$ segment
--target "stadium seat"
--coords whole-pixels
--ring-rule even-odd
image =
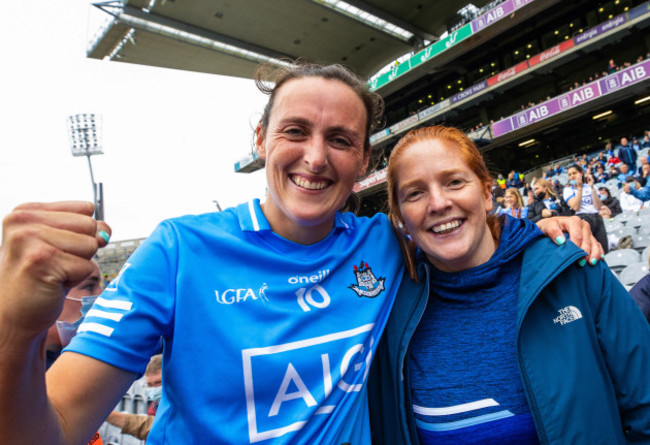
[[[631,227],[637,228],[637,229],[645,224],[648,225],[650,218],[646,217],[642,217],[638,215],[634,215],[627,219],[626,226]]]
[[[624,224],[620,222],[615,221],[611,220],[613,221],[606,222],[605,225],[606,231],[608,234],[613,232],[624,227]]]
[[[605,260],[611,270],[618,274],[622,270],[629,265],[640,262],[640,253],[633,249],[621,249],[617,250],[611,251],[605,255]]]
[[[646,218],[650,217],[650,207],[644,207],[638,212],[639,216],[646,217]]]
[[[634,228],[625,226],[621,228],[613,231],[612,234],[619,238],[619,239],[625,236],[632,236],[637,234],[637,230]]]
[[[632,286],[635,284],[648,273],[648,261],[643,261],[645,262],[640,262],[631,264],[621,271],[618,276],[619,280],[623,285],[628,286]]]
[[[633,248],[639,252],[641,252],[647,247],[650,245],[650,235],[644,234],[634,234],[636,235],[632,235],[633,244]]]
[[[630,212],[624,212],[614,217],[613,220],[615,222],[619,222],[625,225],[627,225],[630,220],[635,217],[637,217],[637,214]]]
[[[610,191],[614,190],[618,190],[619,188],[620,181],[617,179],[609,179],[609,180],[605,182],[605,185]]]
[[[641,259],[642,261],[646,261],[650,260],[650,246],[644,248],[641,254]]]

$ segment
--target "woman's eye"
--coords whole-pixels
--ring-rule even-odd
[[[284,131],[285,133],[286,134],[290,136],[299,136],[304,135],[304,131],[302,129],[298,128],[289,128]]]
[[[332,141],[335,145],[344,147],[348,147],[351,145],[350,141],[345,138],[337,137],[336,137],[332,139]]]

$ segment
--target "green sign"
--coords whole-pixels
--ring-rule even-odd
[[[453,32],[443,39],[438,41],[415,54],[409,59],[396,66],[392,67],[390,71],[382,74],[367,85],[371,91],[375,91],[415,67],[430,60],[434,57],[447,49],[452,47],[472,34],[471,27],[469,23]]]

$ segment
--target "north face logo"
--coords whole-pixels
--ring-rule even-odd
[[[562,325],[564,325],[574,321],[582,318],[582,315],[579,309],[573,306],[568,306],[558,311],[560,315],[552,320],[555,324],[559,323]]]

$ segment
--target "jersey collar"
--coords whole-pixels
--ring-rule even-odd
[[[264,231],[272,231],[271,227],[262,210],[259,199],[254,199],[238,205],[236,209],[241,231],[248,231],[257,232]],[[343,214],[337,211],[334,227],[336,229],[351,229],[350,225],[344,220]]]

